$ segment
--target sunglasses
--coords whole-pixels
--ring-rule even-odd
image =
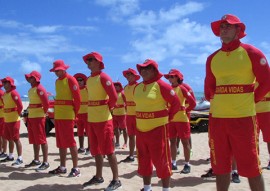
[[[175,78],[177,76],[171,75],[169,75],[168,78]]]
[[[154,68],[152,65],[149,65],[145,67],[141,67],[141,70],[150,70]]]
[[[89,62],[96,61],[96,59],[94,58],[88,58],[87,61]]]
[[[85,81],[81,78],[78,78],[77,81]]]

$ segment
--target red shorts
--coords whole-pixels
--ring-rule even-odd
[[[169,125],[169,137],[170,139],[179,137],[181,139],[189,139],[190,137],[191,132],[190,131],[190,123],[188,122],[170,122]]]
[[[159,127],[147,132],[141,132],[137,131],[136,137],[137,141],[136,142],[138,161],[138,173],[143,176],[151,176],[152,174],[153,169],[153,165],[155,166],[157,175],[161,179],[169,177],[172,175],[171,166],[171,157],[168,138],[167,125]]]
[[[122,129],[126,129],[126,116],[124,115],[120,115],[122,116],[113,116],[113,127],[116,128]]]
[[[86,133],[88,137],[88,123],[87,119],[88,115],[87,113],[82,113],[84,114],[78,114],[77,116],[78,118],[76,122],[77,128],[77,135],[80,136],[84,136],[84,133]]]
[[[4,134],[4,126],[5,122],[4,124],[4,118],[0,118],[0,136],[1,138]]]
[[[136,134],[137,129],[136,128],[136,116],[134,115],[127,115],[126,118],[127,132],[129,136],[135,136]]]
[[[76,142],[74,138],[74,120],[55,120],[55,126],[56,140],[56,144],[58,148],[69,148],[74,147],[76,146]]]
[[[232,160],[232,156],[234,156],[237,164],[237,168],[240,175],[246,177],[250,178],[255,177],[261,174],[260,162],[258,154],[258,150],[257,145],[258,137],[255,117],[231,118],[213,118],[212,116],[211,121],[210,136],[211,158],[211,162],[213,170],[216,174],[226,174],[231,172]]]
[[[45,129],[45,117],[41,118],[28,118],[27,123],[28,134],[29,142],[30,144],[34,144],[38,145],[47,143]]]
[[[112,120],[109,120],[109,121],[97,123],[88,122],[89,128],[90,149],[92,156],[99,155],[109,155],[113,153],[114,153],[114,134],[113,129]]]
[[[262,131],[263,141],[268,143],[269,141],[270,143],[270,126],[269,128],[270,122],[270,112],[266,112],[262,113],[257,113],[257,119],[258,125],[258,129]]]
[[[11,140],[16,141],[14,140],[19,140],[20,134],[19,132],[20,128],[20,121],[15,121],[17,122],[9,122],[4,124],[4,133],[3,137],[7,140],[9,141]]]

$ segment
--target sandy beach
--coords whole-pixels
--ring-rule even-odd
[[[1,190],[12,191],[22,190],[23,191],[37,191],[59,190],[68,191],[83,190],[82,185],[82,184],[90,179],[95,173],[94,159],[89,156],[79,154],[79,166],[82,176],[77,178],[67,178],[68,174],[59,177],[48,174],[48,170],[41,172],[37,172],[33,169],[35,168],[29,169],[24,168],[24,165],[30,163],[33,159],[33,146],[28,144],[27,130],[22,121],[21,123],[21,140],[23,147],[23,158],[24,164],[19,167],[12,167],[11,162],[0,164],[0,180]],[[205,173],[205,171],[209,169],[210,165],[206,160],[209,156],[209,150],[207,140],[207,133],[192,133],[193,151],[193,155],[191,158],[191,173],[186,175],[180,173],[183,167],[183,153],[181,152],[177,159],[178,170],[174,171],[171,180],[171,191],[215,191],[215,178],[203,179],[200,176]],[[128,163],[120,163],[128,154],[128,149],[117,149],[116,153],[119,165],[119,174],[123,187],[119,190],[128,191],[139,190],[143,187],[142,178],[137,173],[138,162]],[[53,169],[59,166],[59,158],[58,149],[56,148],[54,128],[47,138],[49,149],[49,155],[50,169]],[[260,135],[260,156],[263,169],[263,174],[265,182],[266,190],[270,190],[270,170],[265,169],[268,163],[268,154],[266,144],[262,142],[262,138]],[[112,174],[107,159],[104,160],[103,176],[105,181],[101,185],[90,187],[84,190],[102,190],[107,187],[112,178]],[[230,188],[231,191],[245,191],[250,190],[246,178],[240,177],[241,183],[239,184],[231,183]],[[156,176],[154,170],[152,182],[152,190],[161,190],[161,183]],[[68,152],[67,161],[67,169],[69,173],[72,166],[70,155]],[[15,157],[17,157],[17,153],[15,151]],[[28,103],[24,102],[24,106]],[[121,139],[123,142],[123,138],[121,135]],[[76,136],[76,140],[78,143],[78,139]]]

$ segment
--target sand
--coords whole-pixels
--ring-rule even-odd
[[[82,175],[81,177],[73,178],[67,178],[68,174],[61,176],[53,176],[48,174],[48,170],[41,172],[37,172],[33,169],[25,169],[23,164],[21,167],[12,167],[11,162],[3,164],[0,164],[0,183],[2,191],[15,191],[19,190],[26,191],[40,191],[57,190],[70,191],[83,190],[82,186],[82,184],[90,179],[95,173],[94,159],[92,157],[79,154],[79,165]],[[183,167],[183,153],[181,152],[177,159],[178,170],[175,170],[171,178],[171,191],[212,191],[216,190],[215,185],[215,178],[203,179],[200,176],[205,173],[205,171],[209,169],[210,165],[206,160],[209,155],[209,150],[207,142],[207,133],[192,133],[193,149],[193,155],[191,158],[191,173],[186,175],[180,173]],[[132,163],[118,163],[120,180],[122,181],[123,187],[119,190],[128,191],[139,190],[143,187],[142,178],[137,173],[138,162],[136,161]],[[47,139],[49,147],[49,155],[50,169],[53,169],[59,166],[59,154],[56,145],[54,129],[53,129]],[[23,156],[24,164],[30,163],[33,159],[33,147],[28,142],[26,126],[21,121],[21,140],[23,147]],[[102,190],[108,185],[112,178],[112,174],[107,160],[105,158],[104,162],[103,175],[105,182],[100,185],[89,187],[85,190]],[[260,136],[260,155],[262,166],[263,167],[267,166],[268,160],[268,154],[266,145]],[[240,184],[231,183],[229,190],[245,191],[250,190],[246,178],[240,176],[241,182]],[[152,181],[152,190],[161,190],[161,182],[156,176],[156,175],[154,170]],[[270,170],[263,169],[263,174],[265,182],[266,190],[270,190]],[[128,154],[128,149],[117,149],[116,153],[118,161],[123,160]],[[67,169],[69,173],[72,166],[70,155],[68,152],[67,161]],[[78,139],[76,136],[76,140],[78,144]],[[123,142],[123,138],[121,135],[121,139]],[[16,152],[14,157],[17,157]]]

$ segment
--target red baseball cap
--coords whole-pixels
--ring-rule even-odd
[[[77,79],[78,78],[82,78],[86,84],[87,76],[85,74],[81,73],[76,73],[73,77]]]
[[[83,57],[84,62],[87,64],[87,60],[90,58],[93,58],[100,62],[100,69],[104,69],[105,67],[103,62],[103,58],[101,54],[97,52],[92,52],[84,56]]]
[[[216,36],[220,36],[220,24],[226,22],[233,25],[237,25],[240,26],[241,30],[239,34],[239,39],[240,39],[246,36],[245,29],[246,28],[244,23],[242,23],[238,17],[234,15],[230,14],[227,14],[223,16],[220,20],[212,22],[211,25],[212,30],[213,32]]]
[[[28,80],[28,78],[33,77],[34,77],[37,82],[40,82],[41,76],[41,74],[37,71],[33,70],[35,71],[30,72],[32,73],[26,74],[25,75],[26,80]]]
[[[164,76],[167,80],[169,77],[170,76],[176,76],[181,80],[185,79],[184,78],[183,74],[178,70],[176,69],[171,69],[168,74],[165,74]]]
[[[49,72],[55,72],[57,70],[67,70],[69,67],[69,65],[66,65],[63,60],[57,60],[53,62],[53,68],[49,70],[51,71]]]
[[[141,64],[137,64],[136,66],[139,73],[142,73],[140,72],[142,67],[146,67],[150,65],[152,65],[158,72],[158,78],[160,78],[164,75],[163,74],[159,72],[158,67],[158,63],[157,65],[156,61],[150,59],[146,59],[148,60],[145,60],[145,62]]]
[[[7,81],[10,82],[11,86],[16,87],[14,83],[14,79],[8,76],[2,79],[1,80],[2,84]]]
[[[132,73],[135,77],[136,81],[140,79],[140,77],[137,73],[136,70],[135,70],[131,68],[126,69],[128,70],[123,71],[123,76],[126,77],[127,77],[126,74],[128,73]]]

